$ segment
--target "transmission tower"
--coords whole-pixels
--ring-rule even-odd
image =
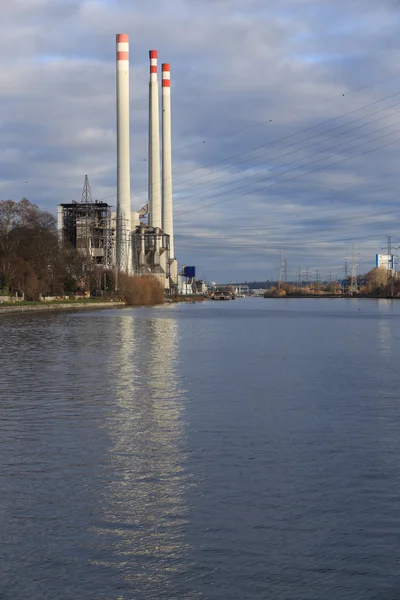
[[[315,291],[318,292],[319,292],[319,286],[320,282],[319,277],[319,271],[317,268],[316,272],[316,276]]]
[[[309,287],[310,279],[309,271],[309,267],[307,265],[306,270],[305,276],[306,278],[306,287]]]
[[[388,264],[388,270],[390,267],[390,259],[392,255],[392,236],[388,235],[387,238],[387,246]]]
[[[348,264],[348,260],[349,259],[345,258],[344,267],[344,276],[343,289],[343,293],[347,293],[348,289],[348,275],[349,271]]]
[[[284,280],[285,284],[287,282],[288,270],[288,265],[286,257],[284,260]]]
[[[278,290],[282,289],[281,288],[282,278],[282,250],[280,250],[279,255],[279,269],[278,286]]]
[[[352,246],[352,253],[351,276],[351,280],[348,292],[351,295],[357,294],[358,290],[357,281],[357,257],[355,243],[353,243]]]
[[[89,204],[93,203],[92,196],[88,175],[85,175],[85,177],[83,189],[81,197],[81,203]]]
[[[86,278],[86,282],[88,285],[89,270],[90,272],[91,252],[92,241],[91,239],[93,232],[93,219],[92,206],[93,202],[89,180],[87,175],[85,175],[84,184],[82,192],[81,199],[83,223],[84,246],[85,256],[85,262],[83,265],[84,273]]]
[[[387,250],[387,268],[388,288],[388,292],[391,297],[393,296],[394,288],[393,284],[394,258],[393,251],[399,248],[393,248],[392,243],[392,236],[387,234],[387,247],[381,249]]]
[[[397,250],[399,248],[393,248],[392,245],[392,238],[391,234],[386,236],[387,240],[387,246],[383,248],[382,249],[382,250],[386,250],[387,254],[387,264],[388,278],[390,275],[392,270],[393,250]]]
[[[116,244],[116,265],[117,279],[120,272],[129,274],[132,273],[132,268],[133,264],[132,257],[132,236],[125,214],[121,212],[117,217],[117,221],[116,225],[117,229]]]
[[[301,282],[301,267],[299,267],[298,270],[298,279],[297,283],[299,290],[302,287]]]

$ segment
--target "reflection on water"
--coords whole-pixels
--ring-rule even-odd
[[[380,353],[383,357],[387,355],[392,352],[391,336],[392,334],[393,324],[390,319],[390,313],[393,312],[394,305],[394,301],[381,299],[378,303],[378,310],[381,317],[378,321],[378,345]]]
[[[398,573],[400,525],[400,415],[398,361],[400,349],[400,302],[349,300],[247,300],[239,302],[72,314],[22,315],[0,318],[0,598],[6,600],[173,600],[177,599],[284,600],[395,600],[400,586]]]
[[[119,320],[116,335],[121,344],[108,369],[108,376],[114,383],[115,412],[107,425],[110,438],[110,463],[113,475],[104,492],[107,502],[104,511],[103,533],[108,534],[110,527],[118,536],[113,545],[113,560],[123,572],[125,578],[143,593],[147,590],[155,597],[173,589],[173,576],[184,572],[186,548],[182,530],[187,519],[184,492],[187,483],[183,465],[185,458],[182,394],[177,373],[178,341],[178,326],[176,320],[150,319],[135,319],[132,315]]]
[[[380,319],[378,322],[378,336],[379,348],[382,355],[386,355],[392,352],[391,337],[391,326],[389,320]]]
[[[0,441],[1,451],[0,486],[0,510],[7,518],[0,520],[2,547],[0,551],[0,597],[12,600],[31,600],[61,597],[66,600],[157,598],[165,594],[178,598],[177,582],[185,576],[189,563],[183,529],[187,520],[185,497],[188,480],[184,467],[186,456],[184,394],[178,373],[179,345],[177,320],[135,318],[134,311],[111,312],[106,315],[82,315],[20,316],[2,322],[0,345],[2,353],[2,386],[0,392]],[[24,577],[19,576],[20,562],[24,565]]]

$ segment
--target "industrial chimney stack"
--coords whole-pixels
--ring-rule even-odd
[[[162,178],[160,159],[160,128],[158,70],[158,52],[154,50],[149,51],[150,67],[149,94],[149,170],[148,227],[139,223],[139,214],[135,212],[135,227],[132,233],[130,191],[130,121],[129,78],[129,34],[117,34],[116,88],[117,104],[117,211],[116,234],[116,265],[118,271],[132,273],[134,263],[136,272],[145,274],[150,273],[158,276],[165,286],[176,288],[178,281],[178,264],[175,258],[173,223],[171,131],[170,65],[162,64]],[[169,253],[164,243],[167,235],[169,240]]]
[[[156,228],[162,228],[161,186],[160,156],[159,108],[158,69],[157,63],[158,53],[156,50],[151,50],[149,54],[150,58],[149,106],[149,225]]]
[[[170,258],[171,262],[175,258],[174,251],[173,216],[172,191],[172,165],[171,142],[171,107],[170,84],[170,64],[163,64],[162,67],[162,195],[163,217],[163,231],[170,236]]]
[[[129,34],[117,34],[116,43],[116,90],[117,112],[117,213],[116,236],[116,263],[119,271],[130,273],[132,268],[131,227],[130,184],[130,134],[129,89]]]

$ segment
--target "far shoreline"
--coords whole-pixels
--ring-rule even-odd
[[[301,294],[297,295],[273,296],[262,296],[263,299],[285,300],[290,299],[345,299],[350,300],[359,299],[382,300],[400,300],[400,296],[375,296],[359,294],[353,296],[345,295],[328,295],[330,294],[322,295],[304,295]]]

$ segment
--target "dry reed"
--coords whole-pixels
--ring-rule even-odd
[[[119,288],[120,296],[129,306],[148,305],[152,305],[159,304],[164,302],[164,291],[159,280],[153,276],[144,276],[126,275],[124,274],[119,276]]]

